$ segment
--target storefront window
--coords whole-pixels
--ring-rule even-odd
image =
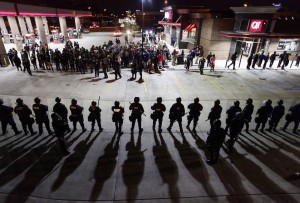
[[[240,27],[240,31],[245,32],[249,31],[248,30],[249,23],[249,19],[242,19]]]
[[[299,44],[299,40],[287,39],[280,39],[278,43],[277,50],[282,51],[297,51],[298,46]]]
[[[182,39],[187,39],[188,37],[188,31],[184,30],[183,29],[182,35]]]
[[[190,32],[190,38],[195,38],[196,34],[196,28],[193,28]]]

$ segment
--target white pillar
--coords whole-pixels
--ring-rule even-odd
[[[80,18],[79,17],[75,17],[75,25],[77,32],[79,30],[81,25],[80,22]]]
[[[0,16],[0,27],[2,32],[1,34],[3,35],[4,43],[8,44],[9,42],[10,44],[10,41],[8,33],[4,20],[2,16]]]
[[[35,22],[37,27],[39,38],[40,36],[40,40],[43,45],[47,44],[47,38],[45,32],[45,30],[43,24],[42,17],[35,17]]]
[[[25,18],[27,25],[29,33],[34,33],[33,26],[32,25],[31,18],[29,17],[25,17]]]
[[[50,38],[49,31],[48,22],[46,17],[42,17],[43,25],[44,25],[44,29],[46,34],[48,44],[50,42]]]
[[[0,59],[3,66],[7,66],[9,65],[9,61],[5,48],[3,41],[0,39],[0,53],[1,59]]]
[[[66,42],[69,38],[67,32],[67,28],[66,21],[65,17],[59,17],[60,27],[62,35],[63,34],[65,42],[66,44]]]
[[[19,31],[15,16],[7,16],[11,31],[13,36],[14,42],[15,46],[16,44],[16,49],[19,51],[21,51],[23,48],[21,36]]]
[[[22,36],[24,34],[28,34],[27,28],[26,27],[25,20],[23,16],[19,16],[17,17],[18,19],[19,25],[21,30]]]

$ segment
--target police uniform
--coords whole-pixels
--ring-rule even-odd
[[[36,104],[33,104],[33,107],[32,107],[35,114],[36,119],[36,123],[38,124],[39,129],[39,133],[40,135],[43,134],[43,123],[44,123],[49,134],[50,135],[54,134],[53,133],[50,128],[50,126],[49,119],[47,114],[48,108],[48,106],[41,104],[40,105],[40,101],[37,97],[35,100]]]
[[[61,116],[64,121],[65,121],[67,130],[69,132],[71,131],[68,123],[68,111],[65,105],[59,102],[61,101],[60,98],[56,98],[55,102],[56,101],[57,102],[53,107],[53,112],[57,113],[60,117]]]
[[[144,112],[143,106],[139,103],[139,98],[137,97],[134,98],[134,103],[131,103],[130,107],[129,105],[129,110],[133,111],[132,112],[130,117],[131,123],[132,121],[131,132],[133,132],[136,120],[138,121],[139,131],[142,132],[143,130],[143,128],[141,128],[141,116]]]
[[[300,101],[299,103],[291,107],[289,110],[291,113],[289,117],[290,118],[286,117],[286,122],[283,128],[281,129],[285,131],[288,126],[291,122],[295,122],[294,123],[293,133],[298,134],[297,131],[299,125],[300,119]]]
[[[188,117],[188,123],[186,127],[189,128],[190,123],[193,121],[194,121],[193,126],[193,132],[196,132],[196,128],[198,120],[202,110],[203,110],[203,106],[199,103],[199,98],[195,98],[194,103],[192,103],[188,105],[188,109],[190,109]]]
[[[155,130],[156,123],[157,119],[159,123],[159,128],[158,132],[161,133],[162,131],[162,124],[164,113],[166,110],[166,109],[165,105],[161,103],[162,101],[162,99],[161,98],[157,98],[157,103],[156,103],[152,106],[151,107],[152,111],[153,109],[154,111],[151,116],[153,120],[153,130]]]
[[[271,114],[269,121],[269,128],[266,130],[270,132],[273,130],[276,132],[277,131],[276,128],[277,127],[279,122],[283,116],[285,112],[285,108],[282,104],[284,103],[282,102],[284,101],[280,100],[278,101],[278,105],[274,107],[274,108]]]
[[[103,128],[101,126],[101,110],[97,105],[96,107],[96,102],[92,102],[92,105],[89,107],[90,115],[89,114],[90,119],[89,119],[92,123],[92,127],[91,131],[94,131],[95,122],[97,121],[98,127],[99,127],[99,131],[102,132],[103,130]]]
[[[251,122],[252,118],[253,111],[254,109],[254,105],[252,104],[253,100],[250,98],[246,101],[247,103],[243,110],[244,118],[244,122],[246,126],[246,127],[245,131],[248,132],[249,128],[249,123]]]
[[[64,135],[67,129],[65,120],[58,114],[54,113],[51,115],[52,119],[52,126],[54,130],[55,134],[56,138],[57,137],[59,144],[60,147],[64,155],[68,155],[70,153],[67,148],[65,140],[63,139],[64,137]]]
[[[221,101],[217,100],[215,101],[215,105],[212,107],[210,112],[208,116],[208,120],[210,120],[210,124],[212,128],[213,125],[213,122],[218,119],[220,119],[222,111],[222,107],[220,106],[220,102]]]
[[[181,102],[181,98],[177,98],[176,101],[176,103],[172,105],[171,109],[170,107],[170,112],[169,116],[170,120],[170,124],[168,128],[166,129],[169,131],[171,131],[171,129],[175,121],[177,121],[179,125],[180,129],[180,131],[183,135],[182,122],[182,118],[185,114],[185,109],[182,103]]]
[[[117,132],[118,130],[119,134],[123,134],[122,129],[123,120],[124,108],[120,106],[118,101],[116,101],[114,106],[112,108],[113,113],[112,117],[112,121],[115,122],[116,132]]]
[[[73,126],[74,128],[73,131],[75,131],[77,128],[76,128],[77,122],[79,122],[82,128],[82,131],[86,131],[85,127],[84,127],[84,118],[83,118],[83,114],[82,113],[83,112],[83,107],[80,106],[78,105],[77,105],[77,101],[76,100],[72,100],[72,104],[70,106],[71,115],[70,115],[70,121],[73,122]],[[73,101],[76,101],[76,102],[73,102]]]
[[[232,120],[235,116],[237,112],[241,112],[241,108],[239,106],[240,102],[239,101],[235,101],[233,106],[230,107],[226,112],[227,116],[226,123],[225,131],[227,132],[230,126]]]
[[[3,105],[3,101],[4,100],[0,99],[0,119],[2,127],[2,135],[5,135],[7,133],[6,129],[8,124],[11,125],[11,126],[14,131],[16,135],[22,133],[20,132],[23,132],[18,130],[15,122],[13,116],[12,111],[13,113],[13,108],[8,106]]]
[[[229,151],[232,152],[234,144],[235,143],[237,139],[239,134],[240,134],[243,127],[244,123],[243,113],[241,112],[240,112],[235,115],[235,116],[231,121],[229,131],[229,136],[230,138],[227,142],[226,140],[226,144],[227,146]]]
[[[262,125],[261,130],[259,131],[264,132],[265,125],[268,119],[268,118],[273,110],[273,107],[271,106],[272,102],[271,100],[267,100],[264,106],[260,107],[257,112],[258,117],[256,117],[255,122],[257,123],[256,127],[254,131],[257,132],[260,126],[261,123]]]
[[[17,99],[17,105],[14,109],[14,111],[19,117],[19,121],[20,119],[23,129],[23,130],[25,133],[26,136],[28,134],[27,127],[27,125],[29,130],[31,134],[31,135],[35,135],[37,132],[33,131],[32,124],[34,123],[34,119],[30,116],[32,113],[32,112],[27,105],[23,104],[23,102],[18,102],[19,99]]]

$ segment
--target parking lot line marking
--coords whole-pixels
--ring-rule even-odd
[[[109,83],[107,83],[106,91],[108,92],[110,89],[111,84]]]
[[[171,74],[176,83],[179,87],[182,92],[185,92],[185,90],[183,86],[176,75],[175,72],[172,72]]]
[[[223,92],[221,88],[212,80],[207,76],[204,77],[215,87],[218,91]]]

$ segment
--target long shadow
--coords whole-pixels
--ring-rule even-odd
[[[112,79],[111,80],[107,80],[106,83],[112,83],[118,80]]]
[[[144,151],[141,150],[141,133],[139,133],[138,138],[136,143],[135,144],[133,132],[131,134],[130,141],[126,144],[127,158],[124,162],[122,166],[122,174],[124,182],[127,188],[127,193],[126,198],[128,203],[134,202],[137,196],[138,192],[138,186],[141,181],[143,177],[145,164]]]
[[[291,138],[289,137],[288,137],[282,133],[278,131],[275,133],[273,133],[280,137],[287,142],[291,144],[295,145],[295,144],[299,146],[299,141]],[[285,132],[288,134],[294,136],[294,135],[288,132]]]
[[[85,80],[93,79],[95,77],[84,77],[86,78],[81,78],[80,81]]]
[[[14,137],[16,137],[16,135],[12,135],[12,136],[7,137],[1,140],[0,143],[4,142]]]
[[[204,163],[203,162],[200,155],[190,144],[186,139],[184,135],[182,135],[183,141],[181,142],[172,134],[174,133],[169,132],[174,141],[175,146],[179,153],[181,159],[185,166],[188,170],[192,176],[194,178],[200,183],[202,184],[205,190],[209,196],[216,196],[216,194],[209,182],[209,175]]]
[[[139,80],[134,81],[138,83],[141,84],[145,82],[143,79],[139,79]]]
[[[97,82],[103,80],[105,78],[95,78],[89,81],[87,82]]]
[[[252,134],[249,132],[248,135],[250,135],[254,140],[255,138],[256,142],[261,143],[259,144],[263,145],[265,150],[271,150],[272,148],[264,142],[260,140],[260,139],[256,137]],[[256,145],[256,143],[247,136],[242,133],[239,134],[248,140],[252,143]],[[258,133],[257,133],[259,136],[264,137],[264,134]]]
[[[167,184],[170,197],[172,202],[177,203],[181,202],[178,198],[180,197],[179,189],[177,184],[178,178],[178,169],[175,161],[173,160],[171,155],[168,149],[165,141],[161,134],[159,134],[160,142],[155,131],[154,132],[154,136],[155,144],[153,147],[153,154],[155,157],[155,162],[158,168],[162,180],[164,184]]]
[[[240,171],[247,179],[250,182],[263,194],[269,197],[275,202],[297,202],[294,198],[290,196],[287,192],[282,189],[272,180],[267,176],[266,177],[265,171],[250,159],[243,155],[237,152],[229,155],[229,159],[233,165],[235,165],[236,169]]]
[[[110,143],[107,144],[104,149],[104,154],[98,158],[97,164],[94,173],[95,184],[94,185],[90,196],[90,200],[93,201],[97,201],[97,199],[101,193],[104,183],[110,178],[114,171],[116,166],[118,153],[119,149],[119,144],[120,138],[121,136],[116,133],[115,133]],[[116,139],[117,136],[117,140]]]
[[[12,144],[13,146],[18,144],[22,142],[27,139],[31,138],[31,136],[23,136],[23,137],[18,139],[17,137],[16,139],[11,141],[12,142],[7,143],[4,145],[0,147],[0,152],[4,151],[8,151],[6,149],[10,147]]]
[[[58,176],[51,188],[52,191],[56,191],[63,183],[67,177],[73,173],[82,162],[86,156],[86,155],[96,139],[99,136],[100,132],[89,142],[89,140],[93,132],[89,132],[91,133],[86,137],[86,139],[79,142],[74,148],[74,152],[70,155],[68,157],[64,162],[64,163],[61,168]]]
[[[22,181],[16,185],[14,189],[10,193],[7,197],[5,203],[13,203],[11,202],[26,203],[30,195],[42,182],[46,178],[48,174],[50,174],[55,167],[61,160],[63,157],[62,153],[57,148],[55,143],[48,144],[42,145],[35,149],[38,150],[38,154],[44,153],[28,170],[25,175]],[[80,133],[79,135],[71,140],[70,143],[74,143],[83,133]],[[22,164],[19,170],[24,173],[24,168]],[[32,160],[36,160],[36,156],[29,160],[31,166]],[[27,161],[28,163],[28,158]]]
[[[20,157],[27,153],[28,152],[33,148],[41,143],[45,141],[45,139],[42,139],[37,142],[33,143],[30,141],[12,150],[8,153],[4,153],[0,160],[0,169],[6,168],[7,166],[16,160]],[[50,142],[50,141],[55,138],[54,137],[50,138],[52,139],[46,140],[46,142]],[[29,144],[33,144],[29,146],[31,147],[25,148],[24,147]]]
[[[242,139],[240,139],[239,143],[248,153],[253,155],[254,156],[262,163],[272,170],[280,176],[285,179],[287,178],[293,173],[299,169],[299,162],[295,161],[286,155],[280,152],[280,149],[277,149],[267,150],[266,153],[263,153],[257,149],[257,148],[250,145]],[[300,181],[291,181],[289,182],[299,188],[300,186]],[[264,148],[258,145],[256,146],[264,149]]]

